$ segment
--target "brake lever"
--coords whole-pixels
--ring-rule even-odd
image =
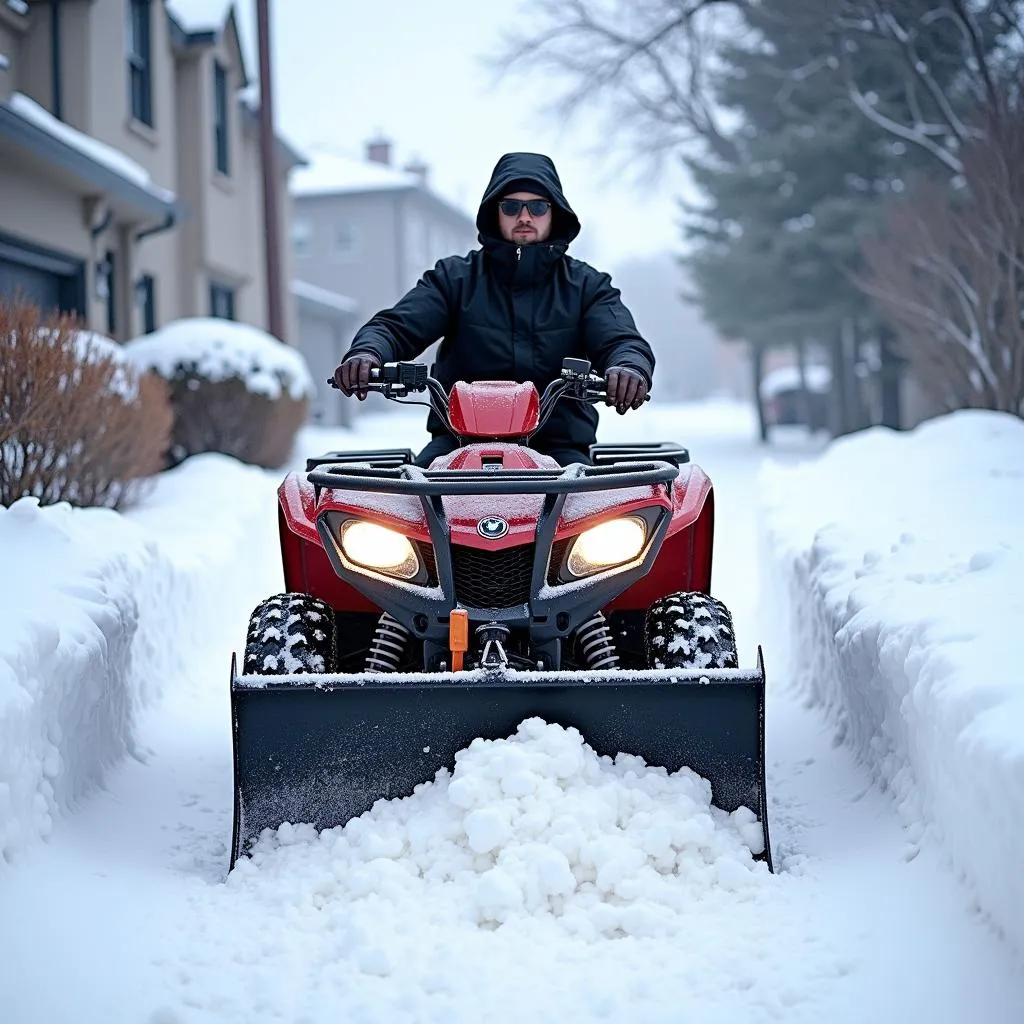
[[[367,383],[365,390],[378,392],[387,397],[397,396],[402,397],[409,393],[407,388],[403,383],[382,381],[379,368],[372,368],[370,372],[370,379]],[[337,390],[342,390],[332,376],[325,380],[331,388]],[[354,389],[355,392],[363,389]]]

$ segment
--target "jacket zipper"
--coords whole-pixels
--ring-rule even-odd
[[[519,263],[521,259],[521,254],[522,250],[521,247],[517,247],[516,252],[517,263]]]

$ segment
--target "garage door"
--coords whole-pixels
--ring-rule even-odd
[[[62,279],[58,274],[16,264],[9,261],[0,261],[0,296],[12,300],[18,293],[28,302],[39,305],[44,310],[59,308],[61,303]]]
[[[82,261],[5,237],[0,235],[0,298],[11,299],[20,294],[28,302],[39,305],[46,312],[56,309],[68,312],[78,312],[84,308],[84,277]]]

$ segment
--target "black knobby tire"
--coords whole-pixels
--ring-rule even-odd
[[[645,623],[645,641],[649,666],[653,668],[682,668],[705,669],[738,667],[737,647],[731,613],[722,602],[706,594],[698,592],[678,592],[656,601],[648,611]]]
[[[336,666],[336,628],[333,610],[325,602],[302,593],[283,593],[268,598],[253,611],[249,624],[243,666],[243,673],[257,675],[287,675],[333,672]]]

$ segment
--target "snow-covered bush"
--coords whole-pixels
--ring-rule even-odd
[[[168,382],[175,414],[173,440],[167,456],[173,465],[201,452],[218,452],[258,466],[278,469],[289,456],[297,431],[307,419],[309,402],[314,390],[306,364],[299,352],[253,326],[212,318],[188,318],[172,322],[160,330],[126,344],[126,353],[138,368],[155,371]]]
[[[42,319],[36,306],[0,301],[0,504],[7,506],[27,495],[46,505],[66,500],[75,506],[121,508],[133,502],[146,478],[159,471],[170,434],[172,416],[165,387],[155,375],[140,372],[123,358],[120,347],[105,337],[80,330],[73,319],[65,316]]]

